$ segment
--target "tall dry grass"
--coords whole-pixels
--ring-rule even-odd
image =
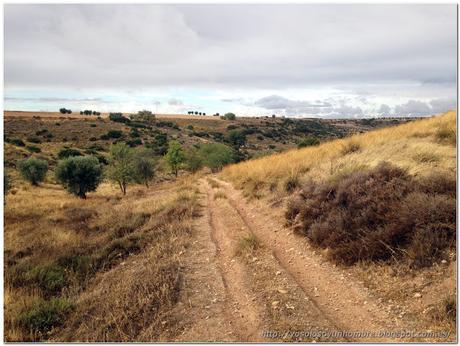
[[[286,180],[296,176],[296,179],[309,178],[316,180],[323,180],[328,179],[345,170],[359,169],[361,167],[375,167],[380,161],[386,161],[408,170],[410,174],[426,174],[434,169],[438,170],[455,171],[456,117],[456,111],[450,111],[443,115],[352,136],[352,137],[330,141],[318,146],[289,151],[279,154],[248,161],[225,167],[221,174],[223,178],[233,182],[236,186],[242,189],[250,196],[260,196],[263,191],[271,191],[283,189],[283,185],[290,188],[293,184],[287,184]]]
[[[157,340],[160,335],[150,332],[145,340],[141,336],[149,328],[158,329],[160,319],[174,304],[180,289],[178,255],[191,233],[191,220],[196,214],[197,194],[192,177],[184,177],[175,182],[162,183],[148,189],[134,186],[123,199],[118,190],[108,184],[101,185],[97,192],[89,194],[87,201],[70,195],[57,185],[45,184],[39,187],[31,187],[15,180],[15,193],[6,196],[4,241],[5,247],[5,313],[4,336],[6,341],[45,341],[51,339],[58,341],[109,341]]]

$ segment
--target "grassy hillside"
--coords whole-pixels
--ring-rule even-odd
[[[109,184],[104,184],[86,200],[75,198],[56,185],[49,184],[33,187],[17,180],[14,188],[6,198],[4,242],[5,260],[4,292],[5,312],[4,336],[6,341],[32,341],[45,340],[68,341],[152,341],[160,338],[160,327],[169,322],[168,316],[179,295],[181,274],[179,258],[191,236],[191,222],[196,213],[197,207],[196,193],[191,180],[182,179],[174,183],[163,183],[149,189],[137,185],[122,199],[119,191]]]
[[[387,161],[407,170],[412,175],[427,174],[435,170],[455,174],[456,162],[456,112],[449,112],[441,116],[413,122],[395,127],[391,127],[328,142],[316,147],[310,147],[298,150],[293,150],[283,153],[249,161],[227,167],[222,171],[222,176],[231,181],[252,196],[257,196],[268,193],[278,192],[282,194],[306,180],[324,181],[354,171],[369,167],[374,167],[382,161]]]
[[[109,120],[106,113],[103,117],[73,115],[64,115],[57,113],[5,112],[4,124],[5,132],[5,165],[14,169],[17,160],[33,155],[47,160],[52,167],[56,163],[58,151],[64,147],[75,148],[86,154],[92,154],[102,158],[107,157],[107,151],[111,144],[120,141],[125,141],[131,146],[145,146],[153,149],[159,157],[164,154],[170,141],[177,140],[185,147],[195,147],[205,143],[223,143],[232,147],[233,143],[229,139],[230,133],[242,134],[245,139],[243,144],[238,147],[239,159],[266,155],[296,147],[301,140],[307,136],[311,136],[323,141],[386,126],[390,126],[409,120],[405,119],[395,120],[388,119],[368,120],[332,120],[265,118],[251,118],[237,117],[235,121],[226,120],[211,116],[158,116],[156,120],[150,119],[139,119],[126,124]]]
[[[456,113],[452,111],[440,116],[331,141],[319,146],[296,150],[228,166],[221,172],[221,176],[242,190],[245,195],[252,200],[259,199],[262,204],[269,202],[275,213],[297,234],[307,239],[315,251],[361,280],[380,300],[388,302],[401,316],[405,314],[424,323],[428,329],[437,328],[455,333],[456,293]]]

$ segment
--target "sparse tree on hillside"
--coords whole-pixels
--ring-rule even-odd
[[[127,184],[135,180],[135,175],[133,149],[129,147],[125,142],[121,142],[111,146],[110,150],[109,163],[107,170],[107,175],[109,179],[117,183],[122,191],[123,195],[126,195]]]
[[[225,165],[235,162],[235,152],[229,147],[223,144],[219,143],[211,143],[202,145],[199,150],[199,155],[203,158],[204,164],[208,167],[214,172],[221,170]]]
[[[19,171],[21,175],[25,180],[29,181],[32,185],[37,186],[40,182],[44,181],[48,168],[48,163],[44,160],[39,159],[32,157],[21,161],[18,164]]]
[[[236,149],[238,149],[246,143],[246,136],[243,131],[233,130],[229,131],[225,138],[225,141],[230,144]]]
[[[155,171],[155,163],[153,159],[153,151],[146,149],[140,149],[135,152],[134,158],[134,162],[135,178],[136,182],[144,184],[148,189],[149,183],[154,177]]]
[[[227,120],[235,120],[236,118],[235,114],[233,113],[227,113],[224,115],[224,119]]]
[[[55,172],[56,180],[64,186],[67,191],[83,199],[86,199],[86,193],[93,191],[95,191],[102,180],[102,167],[97,158],[93,156],[80,156],[76,157],[70,157],[59,162]]]
[[[197,148],[191,148],[186,151],[185,156],[186,160],[186,166],[187,170],[193,173],[197,172],[198,171],[202,168],[204,164],[204,160],[202,156]]]
[[[176,177],[177,177],[180,166],[184,163],[185,159],[185,155],[183,150],[179,142],[175,141],[171,141],[169,145],[169,148],[165,156],[166,161],[169,166]]]

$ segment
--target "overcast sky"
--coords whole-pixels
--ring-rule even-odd
[[[393,115],[425,115],[442,112],[456,107],[457,22],[456,5],[321,5],[315,4],[285,5],[45,5],[9,4],[4,7],[5,32],[4,53],[5,68],[5,110],[56,110],[61,107],[107,111],[134,111],[145,108],[158,112],[180,112],[195,110],[209,113],[233,111],[239,115],[265,115],[272,114],[317,117],[355,117]]]

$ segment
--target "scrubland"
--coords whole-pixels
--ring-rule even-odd
[[[307,240],[326,259],[355,275],[378,295],[395,306],[401,315],[410,314],[426,322],[429,327],[436,325],[455,331],[456,288],[456,113],[452,111],[443,115],[327,142],[320,145],[274,155],[229,166],[222,171],[221,176],[238,188],[250,199],[259,199],[281,209],[285,224]]]
[[[197,212],[197,194],[190,180],[184,178],[174,183],[164,183],[148,189],[135,186],[123,199],[117,189],[107,183],[100,186],[97,192],[89,194],[86,200],[75,198],[56,185],[47,183],[37,187],[16,183],[12,192],[6,197],[4,242],[5,250],[5,340],[10,341],[153,341],[161,338],[158,326],[164,326],[169,323],[168,314],[177,299],[181,285],[180,254],[191,235],[191,221]]]

